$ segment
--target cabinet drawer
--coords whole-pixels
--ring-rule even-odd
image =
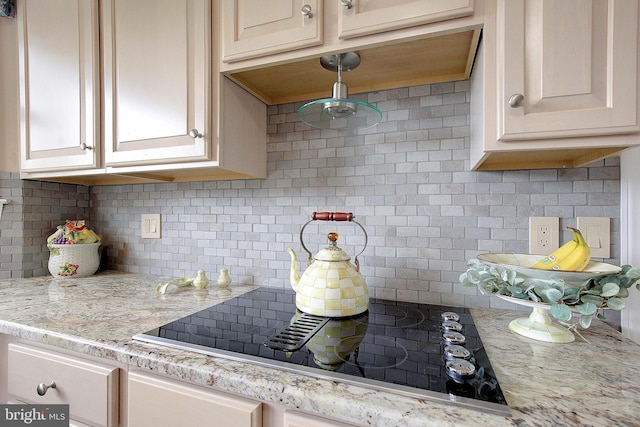
[[[284,412],[283,422],[285,427],[350,427],[351,425],[319,417],[308,415],[300,412],[288,410]]]
[[[130,426],[179,427],[203,426],[218,427],[262,427],[262,403],[248,399],[185,384],[165,378],[148,375],[136,372],[130,372],[128,376],[128,421]]]
[[[114,367],[20,344],[10,343],[8,354],[8,393],[10,397],[29,403],[42,404],[69,404],[70,417],[75,420],[97,426],[116,426],[118,422],[118,409],[119,369]],[[56,388],[49,388],[44,396],[39,396],[36,389],[39,383],[49,384],[54,381]]]

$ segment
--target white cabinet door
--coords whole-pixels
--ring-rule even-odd
[[[262,423],[262,403],[247,399],[232,396],[177,382],[172,380],[137,372],[129,372],[128,388],[128,422],[130,426],[179,427],[205,426],[222,427],[260,427]]]
[[[288,410],[284,412],[283,421],[283,427],[349,427],[351,425],[315,416],[308,415],[300,412]]]
[[[501,87],[498,94],[499,110],[498,139],[509,140],[629,133],[640,130],[637,120],[638,32],[638,1],[575,0],[498,0],[498,40],[502,41],[498,56]]]
[[[210,160],[213,154],[210,145],[212,134],[210,115],[211,49],[211,0],[135,0],[111,0],[104,2],[102,9],[103,24],[104,74],[105,162],[107,166],[141,164],[175,163],[198,160]]]
[[[344,39],[377,33],[460,17],[473,14],[474,9],[473,0],[415,0],[411,1],[403,0],[343,0],[341,10],[338,16],[339,39]]]
[[[91,425],[108,427],[117,426],[119,421],[119,368],[17,343],[9,343],[8,348],[8,364],[7,387],[9,396],[19,401],[35,404],[69,404],[70,417],[79,422],[84,422]],[[38,385],[42,383],[48,385],[55,382],[55,387],[50,388],[41,396],[37,391]]]
[[[99,140],[100,136],[99,55],[98,3],[93,0],[25,0],[18,5],[20,106],[21,170],[28,171],[85,169],[98,167],[100,160]]]
[[[223,29],[222,33],[223,43],[223,62],[231,62],[322,44],[323,40],[323,0],[222,0],[221,8]],[[302,13],[304,7],[306,12]]]

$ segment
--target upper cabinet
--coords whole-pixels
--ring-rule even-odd
[[[339,0],[343,10],[338,15],[339,38],[344,39],[372,34],[455,18],[473,14],[473,0],[415,0],[411,1],[403,0],[386,0],[382,1],[360,0]]]
[[[93,0],[23,0],[18,4],[20,31],[22,114],[22,177],[90,185],[228,179],[262,178],[266,176],[266,105],[219,73],[220,51],[216,44],[220,39],[220,19],[219,2],[208,0],[106,0],[99,3]]]
[[[18,8],[20,104],[21,169],[27,171],[85,169],[97,168],[100,164],[100,105],[98,4],[92,0],[28,0],[20,3]]]
[[[223,0],[221,5],[222,11],[224,61],[229,62],[277,53],[290,50],[322,44],[323,40],[323,0],[292,0],[288,1],[258,0]]]
[[[637,61],[638,3],[595,0],[544,0],[509,0],[502,3],[504,19],[498,29],[498,39],[504,42],[499,67],[502,85],[498,88],[501,95],[500,116],[499,139],[506,140],[638,132]]]
[[[103,5],[103,19],[105,151],[105,162],[107,166],[127,164],[171,163],[195,160],[210,159],[211,126],[209,117],[211,69],[211,19],[210,0],[175,1],[171,0],[110,0]]]
[[[269,105],[327,97],[331,95],[331,87],[337,76],[320,66],[320,57],[338,52],[357,51],[362,63],[345,77],[351,94],[424,84],[465,79],[469,78],[482,26],[484,0],[306,0],[222,0],[222,72]]]
[[[486,2],[483,38],[471,79],[471,168],[476,169],[503,169],[576,167],[603,158],[640,143],[638,39],[638,3],[600,0],[499,0]]]

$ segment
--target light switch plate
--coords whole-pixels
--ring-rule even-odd
[[[529,217],[529,254],[547,255],[551,253],[559,247],[559,217]]]
[[[157,239],[161,238],[161,214],[141,214],[141,238],[153,238]]]
[[[577,227],[581,232],[587,243],[591,249],[591,256],[597,258],[610,258],[610,245],[611,241],[610,230],[610,218],[602,217],[577,217]]]

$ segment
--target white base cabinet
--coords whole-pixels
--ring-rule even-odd
[[[135,367],[79,354],[72,352],[38,344],[32,344],[8,335],[0,334],[0,403],[19,404],[69,404],[70,416],[70,427],[143,427],[150,426],[188,427],[197,426],[230,427],[351,427],[355,425],[331,419],[330,411],[324,416],[302,412],[281,404],[263,402],[140,370]],[[42,397],[37,393],[38,384],[49,385],[54,381],[56,388],[49,388]]]
[[[83,425],[113,427],[119,425],[119,368],[105,364],[18,343],[8,343],[7,390],[9,400],[33,404],[68,404],[71,418],[76,425]],[[50,386],[42,396],[38,391],[43,385]]]
[[[203,426],[222,427],[232,426],[237,427],[262,427],[262,403],[243,398],[233,396],[182,383],[166,378],[131,371],[129,375],[128,384],[128,421],[130,426],[179,427]]]
[[[283,420],[284,424],[283,427],[351,427],[351,424],[346,424],[319,417],[306,414],[296,411],[285,410]]]

